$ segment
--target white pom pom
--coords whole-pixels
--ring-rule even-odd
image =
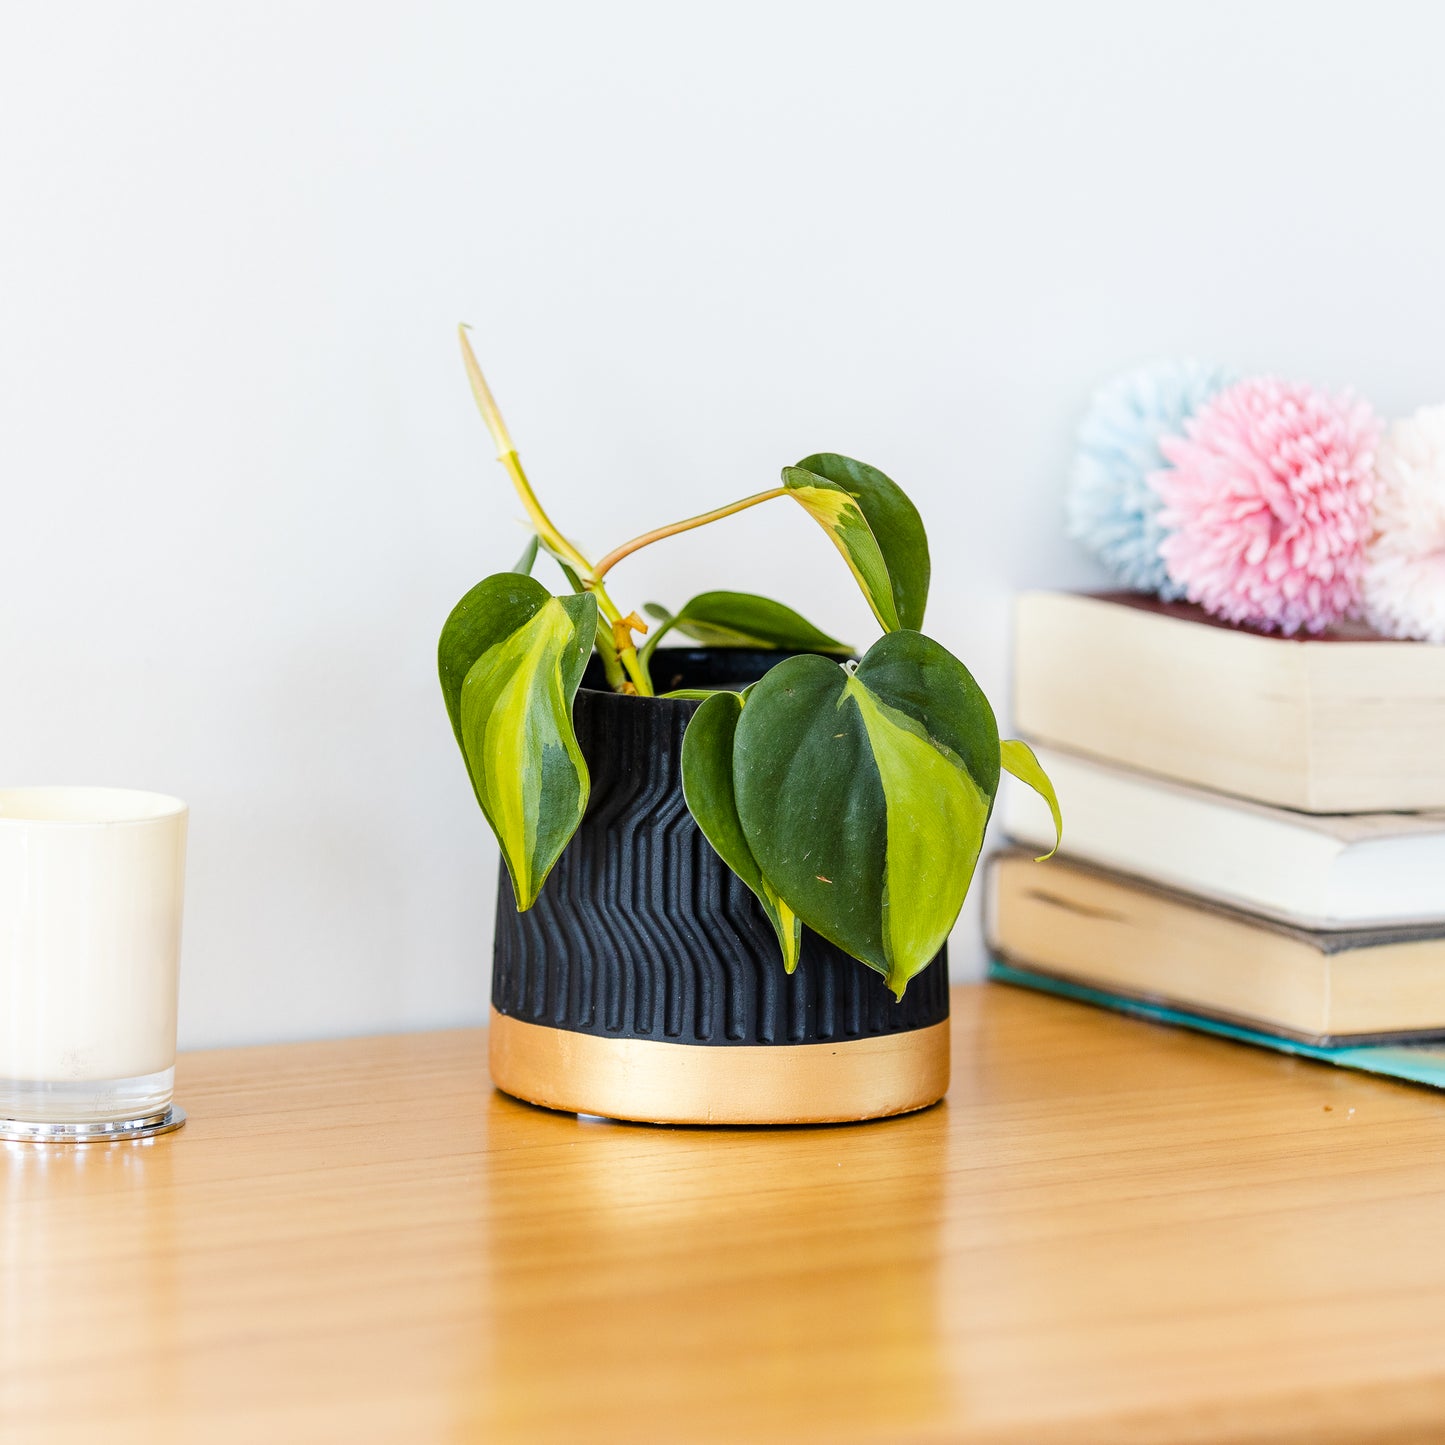
[[[1445,645],[1445,405],[1424,408],[1391,426],[1379,450],[1375,534],[1368,551],[1364,581],[1365,618],[1378,631],[1390,637],[1414,639]]]

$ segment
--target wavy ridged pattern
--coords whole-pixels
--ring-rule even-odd
[[[715,854],[687,812],[679,771],[683,734],[696,702],[631,699],[585,688],[578,693],[574,713],[578,736],[593,779],[588,814],[529,913],[518,914],[506,869],[501,869],[492,1000],[498,1012],[522,1020],[599,1036],[651,1038],[685,1044],[736,1045],[820,1043],[902,1032],[937,1024],[949,1014],[946,949],[911,983],[902,1003],[897,1003],[879,975],[805,929],[800,964],[792,976],[785,975],[775,935],[756,900]]]

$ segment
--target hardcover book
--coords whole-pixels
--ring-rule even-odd
[[[1040,746],[1036,753],[1067,807],[1061,855],[1308,928],[1328,930],[1425,924],[1445,920],[1445,812],[1313,815],[1255,803],[1120,768],[1076,753]],[[1039,853],[1053,846],[1054,830],[1048,807],[1030,789],[1006,785],[1000,804],[1007,836]]]
[[[1316,932],[1286,925],[1062,859],[1037,865],[1026,852],[996,853],[987,866],[986,933],[993,953],[1013,966],[1325,1046],[1391,1040],[1403,1035],[1445,1034],[1445,923],[1408,928]]]
[[[1316,813],[1445,809],[1445,647],[1383,639],[1355,627],[1317,638],[1289,639],[1218,622],[1196,607],[1125,593],[1090,595],[1037,592],[1020,596],[1016,613],[1014,718],[1026,736],[1163,776],[1259,801]]]

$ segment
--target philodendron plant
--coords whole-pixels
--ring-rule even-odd
[[[663,693],[701,699],[684,737],[682,768],[686,805],[712,847],[759,899],[777,934],[785,969],[796,968],[804,924],[883,976],[897,997],[935,956],[960,913],[979,855],[1003,769],[1042,793],[1061,826],[1052,784],[1025,743],[1000,739],[990,703],[962,662],[922,631],[930,577],[929,547],[918,512],[896,483],[874,467],[833,453],[817,453],[782,469],[781,485],[634,538],[592,562],[554,526],[532,489],[463,328],[460,341],[471,388],[535,533],[515,568],[480,581],[456,604],[441,633],[438,667],[447,707],[479,803],[499,842],[520,911],[530,908],[586,811],[590,777],[573,728],[571,706],[594,649],[613,690],[643,699],[655,696],[650,665],[659,639],[673,630],[704,644],[771,648],[791,653],[743,691]],[[634,611],[623,612],[607,591],[613,566],[646,545],[776,499],[798,504],[819,523],[850,569],[884,634],[862,657],[779,602],[745,593],[706,591],[674,612],[648,603],[655,631]],[[569,592],[555,596],[529,575],[541,547],[558,563]]]

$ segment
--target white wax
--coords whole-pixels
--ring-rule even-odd
[[[130,1078],[166,1070],[174,1065],[187,808],[175,798],[126,790],[79,788],[0,789],[0,1079],[62,1083]]]

